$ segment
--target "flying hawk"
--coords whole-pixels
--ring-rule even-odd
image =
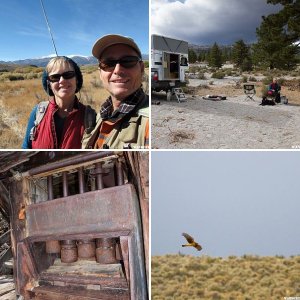
[[[194,238],[190,236],[190,235],[186,233],[182,233],[182,234],[186,239],[188,243],[189,244],[182,245],[182,247],[189,247],[187,246],[195,247],[199,252],[202,248],[201,245],[194,241]]]

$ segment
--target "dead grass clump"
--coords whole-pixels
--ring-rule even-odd
[[[183,142],[181,141],[185,140],[191,140],[195,138],[195,135],[193,133],[189,133],[184,131],[178,131],[174,132],[171,132],[171,143]]]

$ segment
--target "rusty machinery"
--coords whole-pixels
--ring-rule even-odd
[[[26,157],[12,159],[8,164],[2,163],[2,179],[8,191],[11,207],[12,248],[14,259],[14,274],[17,293],[27,299],[129,299],[148,300],[147,273],[148,244],[148,233],[143,226],[148,228],[147,205],[141,203],[141,190],[145,191],[143,198],[148,190],[142,186],[147,183],[148,169],[140,170],[148,163],[147,153],[105,152],[93,151],[91,152],[41,152],[31,153]]]

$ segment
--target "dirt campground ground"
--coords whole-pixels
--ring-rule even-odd
[[[259,77],[255,83],[256,91],[254,101],[246,98],[243,87],[237,78],[228,78],[212,81],[193,79],[189,79],[187,98],[185,102],[179,103],[174,95],[171,101],[167,101],[165,93],[152,93],[151,115],[152,119],[152,149],[295,149],[300,148],[300,78],[296,78],[287,78],[286,86],[282,86],[281,94],[288,98],[289,104],[278,104],[274,106],[261,106],[262,84]],[[227,100],[215,101],[202,99],[207,95],[216,95],[225,96]]]

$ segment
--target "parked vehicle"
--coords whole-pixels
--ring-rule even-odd
[[[152,91],[162,91],[171,92],[173,88],[177,88],[182,86],[186,84],[185,73],[188,68],[188,42],[181,40],[176,39],[158,35],[152,35],[151,40],[151,87]]]

